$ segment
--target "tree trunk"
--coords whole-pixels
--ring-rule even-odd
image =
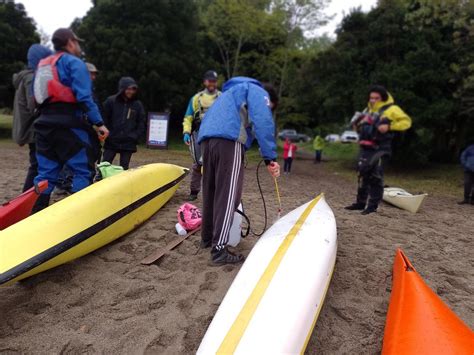
[[[234,62],[234,67],[232,72],[232,76],[234,76],[237,74],[239,58],[243,40],[243,35],[242,33],[239,37],[238,43],[235,55]]]

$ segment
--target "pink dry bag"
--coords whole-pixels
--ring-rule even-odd
[[[202,222],[202,218],[200,210],[195,206],[189,203],[185,203],[180,206],[177,212],[178,223],[184,228],[188,231],[194,230],[200,226]]]

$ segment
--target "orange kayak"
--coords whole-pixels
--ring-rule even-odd
[[[48,186],[48,182],[46,180],[41,182],[35,187],[33,187],[12,200],[7,202],[0,206],[0,230],[5,229],[10,226],[29,216],[35,203],[39,196]]]
[[[407,355],[416,354],[470,355],[474,354],[474,334],[471,330],[424,282],[402,251],[398,249],[396,253],[393,269],[393,279],[392,290],[385,328],[382,355],[397,354]]]

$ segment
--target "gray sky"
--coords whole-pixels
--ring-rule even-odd
[[[42,28],[47,34],[51,35],[57,28],[64,27],[68,27],[75,18],[84,16],[92,5],[91,0],[16,0],[24,5],[29,16],[35,20],[39,28]],[[326,11],[328,15],[336,15],[334,19],[326,26],[315,32],[318,34],[328,33],[330,36],[334,36],[334,30],[343,17],[343,13],[348,13],[351,8],[361,6],[364,11],[368,11],[376,4],[377,0],[332,0],[330,5]]]

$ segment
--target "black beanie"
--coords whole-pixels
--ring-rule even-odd
[[[380,85],[372,85],[369,89],[369,95],[370,97],[370,93],[375,92],[381,95],[382,101],[387,101],[389,97],[386,88]]]

